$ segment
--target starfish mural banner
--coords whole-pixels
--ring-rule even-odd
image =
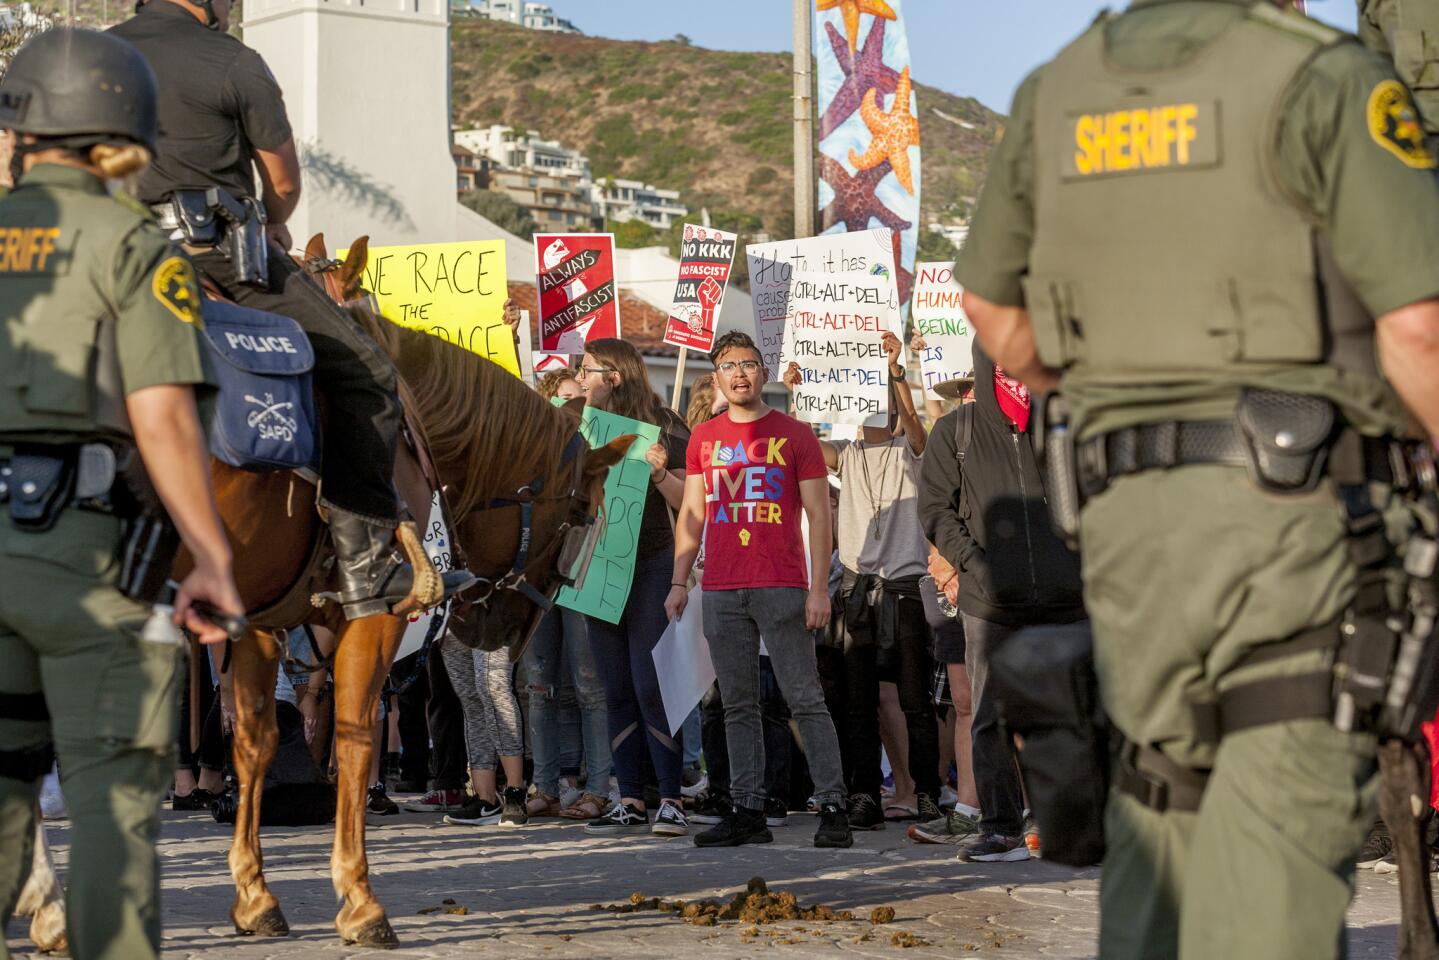
[[[818,98],[818,196],[821,233],[851,232],[889,226],[899,237],[897,280],[899,299],[907,311],[914,279],[920,212],[920,133],[916,101],[910,75],[910,53],[902,15],[902,0],[816,0],[815,49]]]

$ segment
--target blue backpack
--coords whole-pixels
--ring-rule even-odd
[[[247,470],[294,469],[318,465],[318,424],[312,385],[314,350],[299,324],[289,318],[232,304],[207,300],[203,307],[205,341],[210,357],[209,369],[219,392],[208,429],[211,454],[226,464]]]

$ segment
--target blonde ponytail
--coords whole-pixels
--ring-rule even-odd
[[[98,144],[89,149],[88,161],[99,170],[103,178],[110,180],[118,180],[144,169],[151,162],[151,154],[145,147],[134,144]]]

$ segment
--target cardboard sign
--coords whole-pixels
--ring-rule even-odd
[[[887,415],[889,392],[888,362],[882,346],[883,333],[892,329],[892,314],[896,314],[894,284],[890,277],[858,273],[843,274],[793,273],[790,290],[791,316],[786,331],[784,355],[800,365],[802,380],[794,392],[795,413],[800,419],[813,423],[860,423]]]
[[[687,224],[684,228],[677,285],[663,342],[676,346],[707,352],[712,348],[715,337],[715,324],[731,270],[738,235],[715,229]]]
[[[963,289],[955,282],[951,262],[922,262],[918,265],[912,308],[915,330],[926,344],[921,356],[921,369],[926,398],[940,399],[932,389],[934,384],[971,374],[973,367],[972,353],[974,333],[961,304]]]
[[[365,288],[373,294],[384,317],[404,327],[429,333],[487,358],[518,376],[520,369],[513,334],[502,318],[508,295],[504,241],[474,241],[370,248],[364,279]],[[336,255],[343,259],[349,251],[339,251]]]
[[[532,361],[534,374],[537,379],[552,371],[568,369],[570,365],[570,358],[568,354],[560,353],[548,353],[536,351],[532,353]]]
[[[620,337],[619,297],[615,276],[614,238],[612,234],[535,234],[536,270],[540,310],[540,351],[581,354],[588,339]]]
[[[440,501],[440,495],[437,491],[433,496],[427,525],[423,532],[422,547],[439,573],[449,572],[454,566],[450,535],[444,519]],[[398,660],[420,650],[436,616],[448,620],[450,605],[446,603],[437,609],[412,615],[406,624],[401,643],[394,659]],[[445,628],[443,621],[436,634],[437,639],[442,636]]]
[[[793,273],[877,273],[893,279],[895,238],[890,228],[877,229],[746,246],[755,324],[755,338],[772,379],[779,380],[789,356],[782,356],[786,327],[791,314],[790,283]],[[902,337],[902,329],[895,329],[901,321],[896,298],[892,330]]]
[[[637,434],[639,438],[631,446],[623,459],[609,470],[604,489],[604,531],[598,543],[581,591],[577,592],[568,586],[561,587],[555,603],[613,624],[620,621],[632,584],[637,556],[637,546],[646,497],[650,488],[650,467],[643,454],[659,439],[661,428],[586,405],[579,429],[592,448],[597,448],[624,434]]]

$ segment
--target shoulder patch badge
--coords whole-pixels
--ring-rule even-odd
[[[203,328],[199,287],[193,266],[183,257],[173,256],[164,260],[156,270],[152,279],[152,290],[155,298],[183,322]]]
[[[1426,144],[1424,131],[1419,121],[1419,115],[1407,88],[1399,80],[1389,79],[1378,84],[1371,93],[1367,103],[1366,120],[1371,137],[1377,144],[1398,158],[1407,166],[1418,169],[1434,169],[1439,163]]]

